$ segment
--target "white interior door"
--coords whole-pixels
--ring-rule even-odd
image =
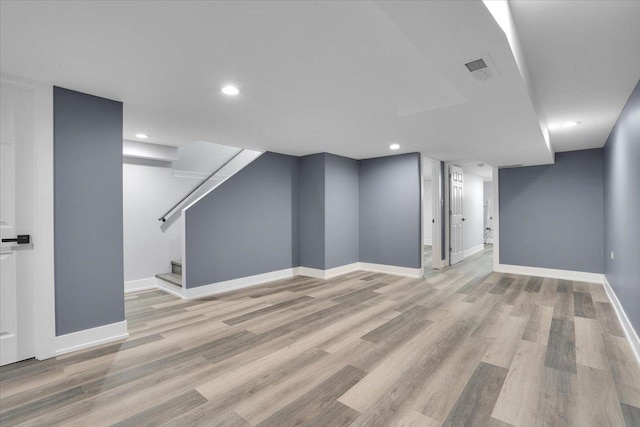
[[[463,231],[464,218],[463,215],[463,174],[461,168],[454,166],[450,166],[450,255],[450,264],[453,265],[463,260],[464,258]]]
[[[34,127],[34,93],[32,89],[2,80],[1,85],[0,100],[0,233],[2,240],[0,248],[0,366],[35,356],[35,317],[33,269],[33,243],[26,243],[24,237],[18,241],[12,241],[20,235],[30,235],[34,225],[34,155],[33,151]]]

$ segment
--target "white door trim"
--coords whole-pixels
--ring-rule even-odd
[[[449,221],[448,236],[449,234],[449,265],[453,265],[455,259],[455,264],[463,261],[465,256],[464,251],[464,201],[464,187],[465,181],[463,172],[461,167],[456,165],[449,165],[447,177],[447,181],[449,184],[449,192],[446,194],[449,201],[449,210],[446,214]],[[459,196],[460,208],[460,213],[455,203],[452,208],[451,202],[455,198],[453,190],[458,188],[462,191]],[[451,240],[452,235],[456,235],[458,232],[459,242],[452,243]],[[456,223],[460,228],[455,234]],[[457,219],[453,220],[453,217],[459,217],[459,224]],[[457,181],[458,177],[461,177],[461,181]],[[456,181],[458,184],[451,184]]]
[[[433,217],[432,228],[432,263],[431,268],[436,269],[443,268],[445,265],[443,260],[441,260],[442,242],[441,224],[443,220],[441,216],[443,199],[442,198],[442,184],[440,170],[440,161],[428,158],[431,163],[431,175],[432,197],[432,213]]]
[[[424,227],[425,213],[424,204],[425,198],[424,191],[425,187],[424,182],[424,173],[425,169],[424,166],[425,160],[423,155],[419,155],[420,163],[420,224],[420,241],[419,245],[420,259],[421,268],[424,272],[425,267],[424,258],[424,238],[425,232]]]
[[[35,279],[35,357],[41,360],[55,356],[55,307],[53,229],[53,86],[2,73],[0,77],[6,83],[27,88],[34,91],[34,137],[35,197],[34,228],[33,232]]]
[[[444,192],[443,196],[445,208],[444,211],[445,233],[445,254],[444,265],[449,267],[450,263],[450,217],[449,213],[450,209],[450,180],[449,176],[451,163],[445,163],[444,172],[442,178],[444,182]]]
[[[500,267],[499,234],[499,173],[498,168],[494,167],[492,170],[492,175],[493,217],[492,223],[493,233],[493,270],[498,271]]]

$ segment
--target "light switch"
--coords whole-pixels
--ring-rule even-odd
[[[611,260],[614,260],[614,252],[612,251],[611,250],[610,255]]]

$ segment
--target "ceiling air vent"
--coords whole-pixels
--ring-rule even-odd
[[[476,80],[484,82],[489,79],[500,74],[496,67],[494,62],[489,54],[485,53],[479,57],[464,62],[464,65],[467,69],[473,76]]]

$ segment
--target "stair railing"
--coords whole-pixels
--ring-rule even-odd
[[[166,217],[171,213],[192,195],[204,185],[215,175],[243,152],[245,150],[239,150],[234,156],[229,159],[208,176],[181,199],[176,203],[157,220],[164,222],[166,221]]]

